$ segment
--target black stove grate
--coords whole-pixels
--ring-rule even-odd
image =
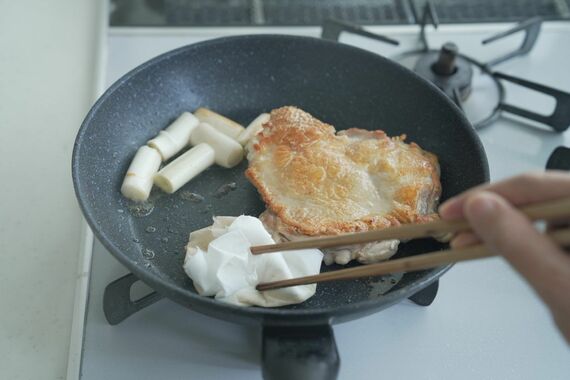
[[[320,26],[324,20],[333,18],[361,25],[386,24],[412,24],[416,22],[410,0],[230,0],[112,0],[113,8],[110,22],[111,26],[299,26],[307,25]],[[502,22],[517,21],[532,17],[539,16],[545,19],[570,19],[570,0],[432,0],[442,23]],[[421,10],[426,0],[415,0],[414,4]]]
[[[430,0],[435,7],[441,23],[449,23],[460,22],[464,23],[477,22],[493,22],[518,21],[529,18],[539,16],[544,19],[570,19],[569,2],[565,0],[473,0],[466,1],[464,0]],[[427,2],[416,0],[415,4],[421,7]]]
[[[425,27],[429,22],[437,28],[441,19],[432,1],[426,1],[420,8],[413,0],[408,3],[420,28],[419,33],[420,44],[417,48],[401,53],[390,58],[400,63],[408,57],[414,56],[419,58],[414,67],[414,71],[433,83],[456,103],[459,108],[463,110],[463,102],[470,94],[474,66],[483,74],[489,76],[495,84],[499,100],[486,118],[473,124],[476,129],[488,126],[505,112],[548,126],[557,132],[562,132],[570,128],[570,94],[541,84],[492,70],[494,66],[513,58],[530,53],[536,42],[542,26],[542,18],[534,17],[521,22],[509,29],[482,40],[482,44],[488,44],[516,33],[525,33],[521,46],[485,63],[459,53],[459,49],[452,41],[445,44],[438,50],[431,50],[425,35]],[[552,97],[556,100],[554,111],[547,116],[505,102],[505,91],[502,81],[506,81]],[[321,38],[338,41],[342,31],[382,41],[391,44],[398,45],[398,41],[366,30],[358,25],[342,21],[330,19],[323,23]]]
[[[195,0],[191,1],[179,0],[169,0],[164,2],[166,6],[165,16],[167,24],[173,26],[196,25],[213,25],[238,26],[249,25],[251,22],[251,0],[218,0],[214,1],[208,0]]]
[[[356,0],[352,1],[334,0],[262,0],[262,6],[266,25],[320,25],[327,19],[335,19],[348,20],[355,23],[367,25],[372,24],[404,24],[409,22],[410,13],[401,1],[385,0]]]

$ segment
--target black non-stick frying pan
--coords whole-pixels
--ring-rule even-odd
[[[141,65],[120,79],[103,94],[86,117],[76,139],[72,167],[75,190],[83,212],[94,233],[107,249],[137,277],[164,296],[204,314],[239,323],[260,323],[264,327],[263,350],[263,369],[265,378],[330,378],[336,376],[339,362],[330,324],[360,317],[381,310],[422,290],[444,273],[447,267],[406,274],[397,283],[382,287],[383,279],[375,278],[320,284],[315,296],[302,304],[279,308],[237,307],[198,295],[182,268],[184,248],[189,232],[211,224],[213,215],[259,215],[265,207],[254,187],[244,178],[245,162],[233,169],[212,167],[171,196],[154,190],[147,205],[137,205],[123,198],[119,191],[124,174],[136,150],[183,112],[208,107],[245,125],[259,114],[284,105],[298,106],[340,130],[353,127],[384,130],[390,135],[406,134],[408,139],[439,156],[444,199],[488,180],[488,166],[482,145],[461,111],[435,87],[401,66],[364,50],[324,40],[288,36],[258,35],[218,39],[184,47],[164,54]],[[403,256],[441,248],[441,243],[425,240],[402,245],[398,255]],[[205,199],[199,202],[190,193],[201,194]]]

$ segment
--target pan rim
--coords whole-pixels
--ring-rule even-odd
[[[409,70],[387,58],[357,47],[312,37],[272,34],[253,34],[218,38],[180,47],[157,56],[132,69],[111,85],[97,100],[87,114],[76,136],[72,156],[72,176],[75,194],[85,219],[95,235],[105,248],[139,279],[166,297],[186,306],[190,305],[225,313],[237,314],[242,317],[257,319],[261,317],[269,319],[274,318],[301,319],[305,320],[310,317],[319,318],[328,318],[332,315],[347,315],[392,304],[399,300],[410,296],[429,285],[449,269],[452,265],[432,269],[415,282],[395,291],[390,292],[381,298],[370,299],[344,305],[318,307],[309,309],[294,309],[251,307],[242,307],[222,302],[210,297],[201,296],[191,291],[164,280],[146,268],[137,265],[128,258],[107,235],[102,224],[97,221],[82,190],[82,181],[79,166],[83,138],[92,120],[99,109],[112,95],[122,85],[140,72],[163,61],[195,49],[241,41],[265,39],[286,42],[301,41],[306,43],[321,44],[367,56],[404,73],[404,74],[431,87],[433,95],[439,98],[453,110],[471,139],[480,155],[484,179],[489,181],[489,173],[487,157],[481,141],[465,116],[451,100],[438,90],[436,86]],[[180,302],[184,297],[189,302]]]

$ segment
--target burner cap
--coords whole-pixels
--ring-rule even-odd
[[[459,49],[454,43],[448,42],[442,46],[441,51],[427,51],[417,60],[414,71],[420,75],[433,83],[450,97],[454,98],[455,91],[462,101],[467,99],[471,92],[471,85],[473,74],[473,70],[470,63],[463,57],[459,53]]]

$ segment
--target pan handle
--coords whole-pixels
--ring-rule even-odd
[[[263,379],[268,380],[294,379],[299,380],[325,380],[336,379],[339,371],[340,361],[332,327],[328,325],[304,327],[286,326],[263,326],[262,365]]]
[[[103,308],[106,319],[112,325],[116,325],[133,314],[163,298],[159,293],[153,292],[135,301],[131,301],[130,290],[133,284],[140,280],[136,276],[130,273],[108,284],[104,290],[103,303]]]

